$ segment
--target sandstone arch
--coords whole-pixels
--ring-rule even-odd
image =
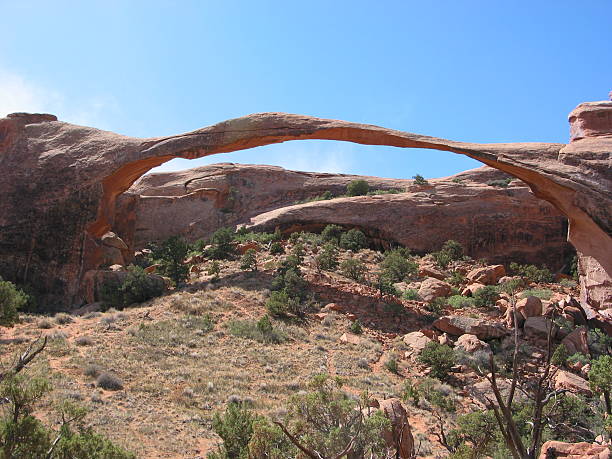
[[[117,196],[127,190],[136,179],[152,168],[177,157],[190,159],[292,140],[315,139],[347,141],[364,144],[441,150],[465,155],[515,176],[528,184],[535,195],[552,203],[569,218],[569,240],[581,254],[594,282],[589,286],[586,273],[582,280],[584,299],[599,307],[606,303],[612,268],[612,205],[610,167],[610,153],[612,149],[612,102],[584,103],[571,113],[572,141],[569,145],[544,143],[479,144],[458,142],[387,129],[375,126],[282,113],[263,113],[230,120],[185,134],[153,139],[138,139],[60,122],[52,115],[14,114],[0,121],[0,190],[5,198],[0,204],[0,275],[20,281],[36,282],[47,291],[49,301],[68,301],[72,303],[79,301],[79,282],[85,272],[98,266],[101,259],[100,237],[112,228]]]

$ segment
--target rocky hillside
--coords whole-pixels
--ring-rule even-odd
[[[559,269],[569,262],[571,250],[566,240],[567,219],[550,204],[535,198],[524,183],[492,168],[482,167],[450,177],[430,180],[422,186],[410,180],[290,171],[279,167],[231,164],[219,164],[178,172],[149,174],[142,177],[121,197],[115,230],[128,246],[139,249],[151,242],[160,242],[174,235],[181,235],[191,242],[207,238],[220,227],[242,225],[261,231],[274,231],[277,227],[286,233],[303,230],[319,231],[328,224],[338,224],[348,228],[360,228],[376,244],[382,247],[400,244],[420,253],[434,252],[451,236],[464,246],[468,254],[475,258],[486,258],[492,262],[548,263],[551,269]],[[372,192],[369,196],[346,197],[347,186],[352,180],[367,180]]]
[[[189,258],[190,274],[186,282],[161,297],[118,311],[97,312],[99,303],[77,312],[53,317],[25,316],[22,324],[3,332],[3,359],[6,363],[29,340],[42,333],[49,337],[48,347],[27,371],[45,373],[53,382],[54,390],[37,405],[37,414],[50,417],[54,400],[74,399],[90,408],[87,424],[143,458],[204,457],[222,444],[213,417],[233,404],[295,427],[288,406],[313,388],[309,382],[318,374],[343,377],[342,390],[355,400],[363,393],[372,407],[400,402],[405,408],[408,424],[402,429],[419,458],[462,457],[461,452],[471,448],[476,457],[510,457],[488,408],[495,397],[488,375],[489,354],[497,367],[497,386],[506,395],[512,382],[512,358],[517,348],[519,389],[514,403],[517,427],[529,438],[529,423],[533,418],[529,398],[546,368],[548,329],[555,357],[541,386],[547,395],[558,389],[556,400],[546,405],[545,449],[568,450],[567,442],[587,441],[579,451],[604,452],[607,446],[590,445],[603,433],[603,400],[588,380],[596,361],[609,351],[609,341],[596,330],[606,326],[601,317],[589,317],[575,299],[578,292],[575,281],[565,278],[552,282],[549,273],[525,266],[517,277],[502,265],[485,265],[462,255],[456,245],[447,245],[447,258],[434,254],[413,257],[402,251],[387,253],[356,247],[352,250],[342,248],[361,239],[309,234],[295,234],[274,244],[262,241],[262,235],[243,235],[241,244],[231,243],[238,253],[216,261],[205,258],[215,246]],[[278,302],[278,291],[294,295],[295,302]],[[328,250],[339,265],[321,263]],[[381,287],[380,274],[395,276]],[[289,457],[300,457],[288,444]],[[250,249],[251,260],[239,255]],[[515,303],[518,315],[510,314]]]

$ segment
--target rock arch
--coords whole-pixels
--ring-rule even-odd
[[[517,177],[529,185],[535,195],[550,202],[569,218],[569,240],[582,255],[589,272],[597,274],[593,285],[588,285],[587,272],[583,277],[583,299],[599,307],[607,302],[612,265],[610,152],[612,148],[612,102],[584,103],[570,115],[573,139],[571,144],[529,143],[486,144],[465,143],[392,130],[376,126],[281,113],[265,113],[246,116],[180,135],[150,139],[138,139],[60,122],[52,115],[14,114],[0,121],[0,191],[6,198],[0,204],[0,275],[23,282],[37,282],[48,291],[50,300],[76,302],[80,299],[79,284],[86,271],[97,268],[101,261],[101,237],[113,227],[116,199],[148,170],[176,157],[190,159],[292,140],[315,139],[346,141],[363,144],[441,150],[465,155]]]

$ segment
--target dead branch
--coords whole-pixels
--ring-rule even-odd
[[[46,335],[43,339],[41,344],[36,348],[33,346],[41,339],[38,338],[30,343],[27,349],[19,356],[17,361],[14,366],[10,369],[0,374],[0,382],[7,377],[18,373],[24,369],[39,353],[43,351],[47,343],[47,339]]]

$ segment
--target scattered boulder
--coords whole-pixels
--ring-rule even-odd
[[[344,333],[340,338],[341,343],[346,343],[350,344],[357,345],[361,343],[361,338],[358,336],[351,333]]]
[[[424,277],[430,278],[434,278],[440,280],[444,280],[448,275],[430,265],[420,265],[418,273],[419,277],[426,278]]]
[[[479,283],[472,283],[464,288],[461,293],[464,296],[472,297],[477,291],[485,287],[485,284]]]
[[[433,322],[433,326],[438,329],[451,335],[458,336],[466,334],[472,334],[483,340],[498,338],[505,336],[510,332],[507,329],[498,323],[490,323],[483,319],[479,319],[463,316],[444,316]]]
[[[542,316],[542,304],[541,300],[537,297],[533,296],[529,296],[522,299],[517,302],[516,305],[517,312],[525,319],[532,317]]]
[[[590,355],[587,336],[587,331],[586,327],[582,326],[577,328],[570,333],[563,339],[561,343],[565,346],[570,356],[576,353],[581,353],[586,356]]]
[[[427,278],[422,283],[418,291],[419,296],[426,302],[430,302],[437,298],[450,296],[452,289],[451,285],[447,283],[434,278]]]
[[[540,316],[538,317],[531,317],[527,318],[524,324],[524,332],[527,337],[538,338],[542,338],[547,339],[550,328],[552,326],[552,337],[555,337],[558,331],[558,327],[556,325],[552,324],[550,319],[546,317]]]
[[[239,244],[236,248],[237,252],[241,255],[245,254],[248,250],[252,249],[256,251],[260,251],[260,245],[256,242],[253,241],[242,244]]]
[[[577,393],[589,396],[591,396],[592,392],[589,387],[589,384],[586,380],[579,376],[569,372],[563,370],[559,370],[555,376],[554,386],[556,390],[560,390],[564,389],[569,391],[573,393]]]
[[[561,458],[566,459],[610,459],[610,448],[605,445],[590,444],[585,442],[575,443],[568,443],[557,441],[547,441],[542,446],[539,459]]]
[[[493,285],[497,284],[498,280],[502,277],[506,275],[505,267],[502,265],[492,265],[481,268],[478,268],[471,271],[467,274],[466,278],[472,283],[479,283],[487,285]]]
[[[465,352],[470,354],[474,353],[478,351],[484,351],[490,354],[491,350],[489,344],[479,339],[476,335],[470,334],[464,334],[459,337],[455,343],[455,349],[461,350]]]
[[[403,340],[406,345],[412,350],[412,354],[420,354],[427,344],[434,340],[423,333],[419,331],[415,331],[404,335]]]
[[[399,399],[395,398],[379,401],[379,408],[391,422],[392,431],[383,433],[386,444],[398,451],[400,459],[410,459],[414,457],[414,440],[408,418],[406,410]]]

